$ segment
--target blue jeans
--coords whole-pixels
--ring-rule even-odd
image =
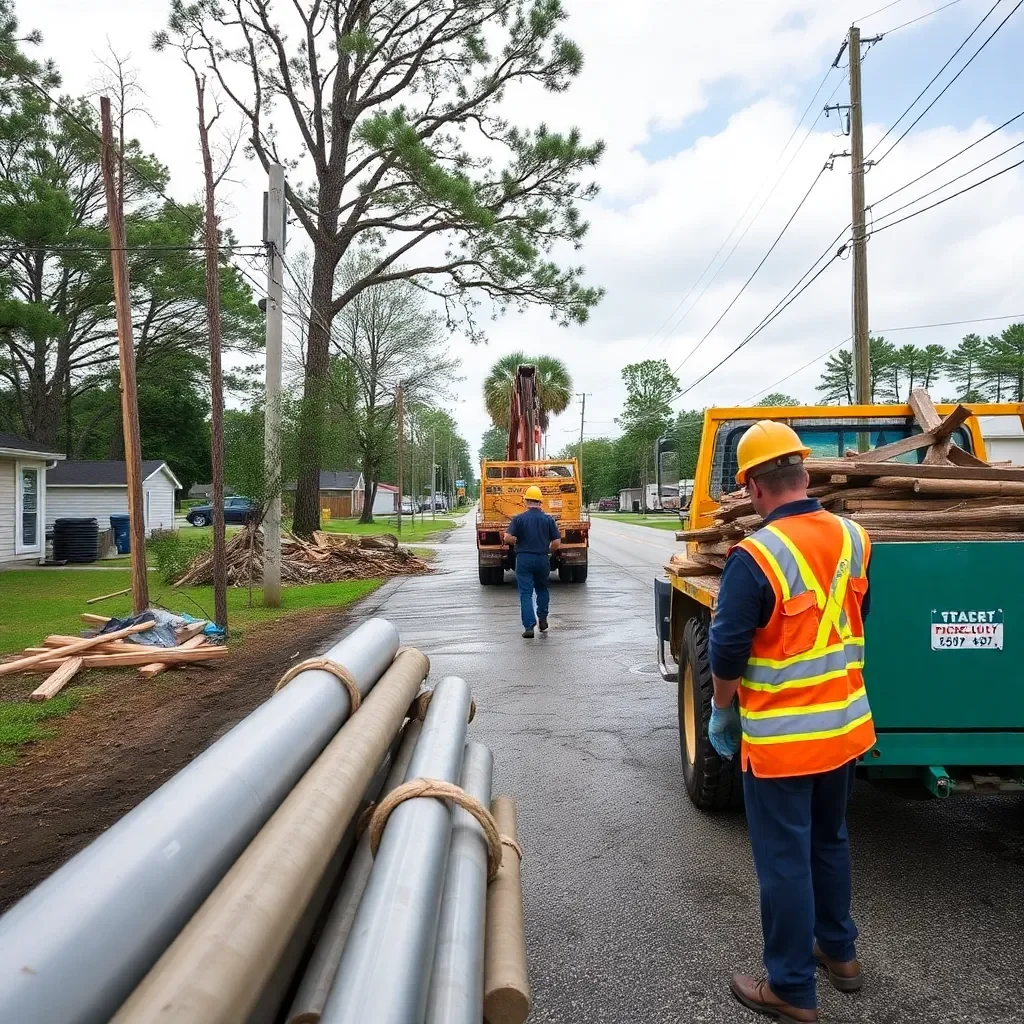
[[[549,589],[550,559],[548,555],[517,553],[515,565],[516,578],[520,599],[522,622],[525,629],[530,629],[535,625],[537,618],[547,619],[549,607]],[[533,593],[535,589],[537,594],[535,617],[533,603]]]
[[[816,1007],[814,939],[827,956],[843,961],[854,960],[857,931],[851,916],[851,868],[846,817],[847,804],[853,785],[855,767],[853,762],[827,773],[791,778],[756,778],[750,770],[743,773],[744,798],[756,872],[759,883],[765,966],[772,991],[791,1005],[808,1009]]]

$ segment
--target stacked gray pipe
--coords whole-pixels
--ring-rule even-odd
[[[345,687],[324,670],[304,671],[0,918],[0,1021],[54,1024],[97,1024],[107,1021],[151,968],[349,716],[350,704]],[[325,656],[346,667],[365,696],[393,661],[400,641],[395,627],[385,620],[372,618],[333,647]]]
[[[452,829],[452,814],[444,802],[429,797],[405,801],[393,811],[386,828],[320,1021],[324,1024],[417,1024],[425,1019],[429,980],[433,964]],[[448,676],[436,686],[408,771],[407,778],[428,778],[454,783],[460,780],[471,695],[465,680]]]
[[[452,813],[452,835],[427,1005],[426,1024],[480,1024],[483,1003],[485,926],[488,865],[488,849],[482,828],[471,814],[456,806]],[[493,757],[488,747],[471,741],[466,747],[460,786],[465,792],[488,808],[491,801]]]

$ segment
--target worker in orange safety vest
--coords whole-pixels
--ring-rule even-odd
[[[746,1007],[787,1024],[817,1023],[815,966],[824,967],[833,986],[846,993],[860,989],[863,975],[855,951],[857,931],[851,916],[851,873],[846,814],[856,760],[874,744],[875,734],[862,673],[870,540],[860,525],[829,513],[807,495],[808,477],[802,461],[811,453],[791,427],[765,419],[749,428],[738,441],[736,481],[745,487],[763,526],[731,550],[723,574],[710,636],[710,656],[714,689],[707,736],[720,757],[741,759],[745,808],[759,885],[766,979],[739,974],[732,978],[731,991]]]

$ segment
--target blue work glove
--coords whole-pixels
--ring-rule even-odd
[[[712,699],[711,708],[711,716],[708,726],[708,737],[717,754],[721,757],[730,760],[738,752],[741,738],[741,720],[738,711],[731,705],[725,709],[718,708]]]

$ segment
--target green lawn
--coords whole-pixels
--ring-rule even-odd
[[[86,599],[130,587],[129,571],[78,570],[70,571],[56,568],[0,572],[0,654],[20,651],[29,646],[36,646],[50,633],[77,634],[82,628],[80,613],[87,611],[114,616],[129,615],[131,602],[127,596],[112,599],[93,606],[86,606]],[[379,580],[362,580],[283,588],[281,609],[269,609],[262,606],[260,589],[253,590],[253,607],[249,607],[248,589],[230,588],[228,592],[229,627],[233,641],[250,625],[306,609],[344,606],[373,591],[379,584]],[[197,617],[210,617],[213,608],[212,587],[172,588],[161,584],[154,574],[149,574],[150,601],[177,612],[185,612]]]
[[[597,518],[615,521],[657,529],[675,532],[683,529],[682,524],[678,516],[670,514],[664,514],[644,516],[636,513],[592,513],[592,518]]]
[[[402,528],[400,539],[403,544],[427,540],[437,534],[452,528],[456,525],[454,520],[447,518],[430,519],[429,514],[425,519],[417,515],[414,523],[410,517],[403,516]],[[379,516],[374,523],[364,524],[352,519],[334,519],[326,523],[322,528],[327,532],[372,536],[387,534],[398,536],[397,523]]]
[[[79,686],[46,702],[6,701],[0,703],[0,768],[13,764],[17,756],[17,749],[20,745],[52,737],[56,733],[40,724],[47,720],[63,717],[79,705],[83,697],[95,692],[101,688]]]

